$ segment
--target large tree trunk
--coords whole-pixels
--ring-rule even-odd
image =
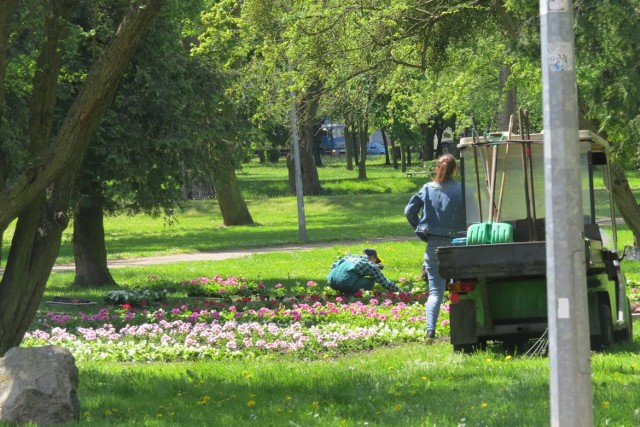
[[[97,196],[89,205],[80,205],[74,215],[73,248],[75,263],[75,275],[74,286],[82,287],[99,286],[111,286],[116,284],[107,266],[107,253],[105,243],[102,200]]]
[[[420,126],[424,137],[423,150],[423,156],[422,160],[426,161],[429,160],[433,160],[434,156],[434,146],[435,128],[434,126],[430,126],[426,124],[421,124]]]
[[[90,71],[81,90],[75,100],[62,124],[53,144],[12,181],[12,185],[7,187],[0,192],[0,228],[9,224],[19,215],[23,208],[67,169],[69,165],[80,163],[93,136],[112,102],[122,77],[138,45],[140,39],[149,26],[159,10],[163,0],[149,0],[141,4],[135,4],[123,20],[110,44],[106,47],[99,61]]]
[[[214,166],[215,174],[214,172],[213,180],[216,196],[225,226],[242,225],[249,225],[254,223],[242,194],[235,172],[234,167],[229,163],[224,165],[220,164]]]
[[[54,11],[46,25],[46,41],[41,51],[33,87],[33,97],[29,129],[30,147],[36,160],[0,192],[0,229],[6,227],[13,219],[18,218],[4,274],[0,282],[0,355],[20,343],[35,314],[44,292],[45,286],[58,253],[62,233],[68,222],[67,212],[70,196],[77,171],[88,146],[114,97],[119,83],[140,39],[160,9],[163,0],[152,0],[132,7],[100,59],[90,71],[84,84],[60,128],[53,145],[47,146],[50,136],[60,59],[63,50],[59,45],[68,22],[63,17],[69,4],[78,3],[64,1],[54,2]]]

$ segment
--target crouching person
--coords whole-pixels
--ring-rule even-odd
[[[376,282],[384,288],[392,292],[401,292],[400,288],[397,287],[395,283],[384,276],[381,271],[383,267],[382,262],[374,249],[365,249],[362,255],[347,254],[342,258],[333,263],[331,270],[327,277],[328,282],[331,288],[345,294],[354,294],[360,290],[371,290]]]

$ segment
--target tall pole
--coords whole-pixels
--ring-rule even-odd
[[[582,239],[583,225],[581,182],[580,175],[580,150],[578,139],[577,90],[575,70],[573,24],[573,8],[571,0],[540,0],[541,45],[543,96],[545,194],[546,216],[546,252],[549,338],[551,426],[593,426],[593,420],[589,330],[584,243]]]
[[[295,95],[291,91],[292,105],[291,113],[292,135],[293,142],[292,140],[294,158],[295,174],[295,184],[297,199],[299,233],[299,240],[306,243],[306,223],[304,207],[303,188],[301,176],[300,153],[298,133],[298,129],[297,114],[295,100]]]

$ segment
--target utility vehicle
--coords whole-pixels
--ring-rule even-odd
[[[451,342],[455,351],[470,351],[485,346],[488,341],[501,341],[508,349],[521,348],[531,339],[542,337],[547,329],[547,287],[546,278],[543,134],[519,135],[503,132],[480,137],[463,138],[458,144],[468,230],[465,238],[454,239],[451,246],[440,247],[438,251],[440,274],[449,280]],[[606,348],[617,340],[632,339],[632,322],[625,281],[617,251],[617,232],[614,206],[610,192],[611,182],[595,187],[594,182],[608,180],[609,144],[590,131],[579,131],[580,162],[583,208],[583,217],[575,219],[583,223],[583,237],[585,247],[590,338],[592,349]],[[604,221],[611,227],[606,231],[600,226]]]

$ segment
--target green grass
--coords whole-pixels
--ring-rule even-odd
[[[220,426],[252,425],[267,426],[449,426],[453,425],[532,426],[549,425],[549,359],[537,357],[507,356],[498,348],[490,347],[486,352],[468,355],[454,354],[446,339],[431,346],[413,343],[321,360],[305,360],[284,356],[226,361],[222,363],[79,363],[80,381],[81,421],[71,425]],[[418,274],[424,247],[414,238],[401,212],[408,198],[423,182],[422,178],[408,179],[400,172],[384,166],[370,165],[368,181],[354,181],[357,171],[347,171],[333,161],[319,171],[327,195],[305,198],[309,242],[336,242],[314,250],[252,255],[246,258],[221,261],[169,264],[158,266],[111,269],[116,281],[124,288],[148,286],[153,275],[159,283],[172,285],[187,279],[218,274],[223,276],[244,275],[270,284],[315,281],[323,284],[332,261],[344,251],[359,252],[366,246],[375,246],[386,263],[385,274],[393,280]],[[162,220],[142,216],[106,218],[107,249],[111,258],[211,250],[259,247],[298,242],[295,198],[287,195],[286,169],[279,165],[249,165],[238,175],[257,226],[225,228],[214,201],[191,201],[174,226],[166,226]],[[635,342],[618,345],[606,353],[592,354],[593,397],[595,425],[640,426],[640,366],[637,356],[640,351],[640,322],[635,322]],[[45,302],[54,296],[73,296],[101,302],[107,289],[73,289],[73,273],[52,273],[41,310],[53,309]],[[628,278],[640,280],[640,262],[623,261]],[[72,260],[68,233],[61,249],[60,261]],[[370,243],[374,237],[409,237],[405,242]],[[621,228],[621,244],[632,241],[630,231]],[[10,232],[5,235],[5,249],[9,242]],[[337,243],[353,238],[353,244]]]
[[[142,215],[105,217],[105,235],[108,257],[112,259],[201,251],[213,251],[237,248],[252,248],[296,243],[300,243],[297,199],[287,193],[287,171],[283,161],[275,165],[248,164],[238,175],[255,225],[247,226],[225,227],[215,199],[186,202],[184,210],[176,211],[176,222],[170,226],[164,218],[154,218]],[[330,157],[327,167],[319,169],[323,187],[331,194],[304,198],[304,209],[306,225],[306,242],[324,242],[367,239],[386,236],[411,237],[412,231],[402,214],[409,197],[424,183],[418,178],[409,179],[399,171],[380,163],[368,165],[368,180],[357,180],[357,171],[347,171],[342,162],[339,167]],[[71,245],[72,229],[70,225],[63,236],[58,262],[73,262]],[[12,225],[3,236],[3,261],[6,257],[13,231]]]
[[[320,361],[302,361],[283,357],[253,360],[230,360],[224,363],[179,363],[151,364],[85,363],[80,365],[80,395],[82,403],[82,420],[77,425],[105,426],[110,425],[174,425],[225,426],[248,425],[273,426],[293,425],[308,426],[459,426],[540,426],[549,424],[549,362],[547,358],[512,357],[493,351],[469,355],[454,354],[445,342],[430,346],[409,344]],[[633,426],[640,424],[640,379],[637,374],[638,334],[636,343],[615,349],[609,353],[593,355],[593,398],[595,425]]]

